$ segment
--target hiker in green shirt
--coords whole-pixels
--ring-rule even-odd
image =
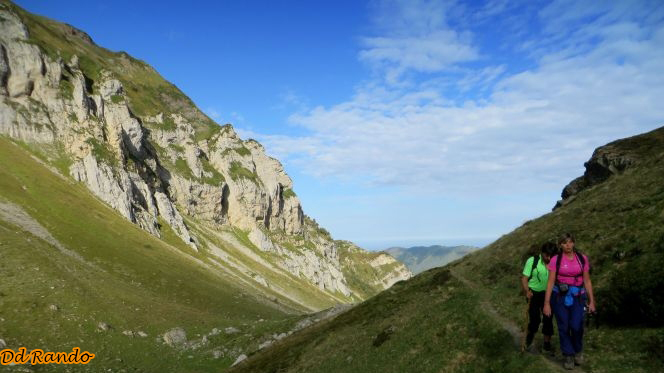
[[[531,349],[535,334],[538,332],[540,321],[543,323],[542,331],[544,341],[543,346],[543,350],[553,354],[553,348],[551,344],[551,338],[553,334],[553,326],[552,317],[544,315],[542,313],[549,272],[546,266],[549,262],[552,256],[556,255],[558,248],[554,243],[548,242],[541,246],[540,254],[530,257],[525,263],[521,278],[521,283],[529,304],[528,315],[529,320],[525,344],[527,350]]]

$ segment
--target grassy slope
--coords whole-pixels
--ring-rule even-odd
[[[485,297],[503,317],[519,325],[524,325],[524,304],[519,292],[518,278],[525,254],[531,244],[553,239],[563,232],[570,231],[576,233],[578,247],[589,255],[593,268],[593,281],[602,323],[600,327],[587,329],[585,372],[664,372],[664,330],[661,316],[664,272],[664,128],[651,133],[616,144],[637,155],[639,164],[597,186],[582,192],[569,205],[529,222],[487,247],[445,267],[427,271],[382,293],[330,322],[294,335],[273,348],[256,355],[232,372],[258,371],[267,372],[332,372],[489,371],[502,372],[525,371],[545,371],[551,367],[530,355],[516,354],[510,336],[481,311],[480,296]],[[441,285],[449,268],[480,284],[483,291],[472,291],[454,278]],[[372,344],[390,331],[390,325],[394,328],[388,340],[377,348]]]
[[[97,358],[86,368],[98,372],[104,367],[131,368],[147,371],[215,371],[233,362],[232,356],[214,360],[210,351],[216,348],[243,349],[255,348],[259,341],[245,334],[260,335],[277,331],[286,331],[294,319],[246,295],[230,281],[196,264],[192,259],[120,217],[116,212],[94,198],[83,185],[61,179],[29,156],[26,151],[0,135],[0,198],[20,206],[65,246],[81,255],[93,267],[62,254],[50,245],[8,222],[0,221],[0,335],[13,349],[22,346],[54,351],[68,351],[77,346],[97,354]],[[215,328],[222,328],[234,326],[242,330],[242,334],[229,336],[223,334],[210,338],[210,345],[195,351],[180,352],[155,341],[157,336],[174,327],[184,327],[190,339],[195,339]],[[121,334],[123,330],[143,331],[150,335],[146,338],[131,338]],[[114,328],[104,333],[96,330],[97,322],[106,322]],[[53,312],[47,308],[53,303],[61,309]],[[256,324],[257,319],[267,320]]]
[[[346,301],[346,299],[340,300],[320,291],[315,285],[288,272],[263,265],[249,257],[237,248],[223,241],[208,229],[202,229],[203,224],[190,218],[187,222],[194,230],[199,237],[203,237],[214,245],[224,248],[226,252],[230,254],[235,262],[242,265],[263,278],[268,282],[270,288],[263,287],[260,291],[270,297],[275,298],[289,307],[305,312],[314,310],[326,309],[341,301]],[[248,238],[247,233],[239,229],[225,226],[224,231],[231,233],[243,246],[268,263],[274,263],[281,259],[276,254],[262,251],[255,246]],[[201,259],[210,263],[220,263],[203,244],[201,248]],[[276,292],[273,288],[277,288],[287,291],[288,296],[298,300],[307,306],[294,302]],[[222,264],[224,268],[230,270],[239,276],[247,276],[227,265]]]
[[[505,315],[515,320],[520,319],[522,303],[514,277],[521,269],[523,255],[531,244],[554,239],[562,232],[573,232],[577,238],[577,247],[589,256],[593,270],[592,277],[603,328],[589,330],[587,348],[588,371],[664,371],[664,342],[663,315],[664,294],[661,290],[664,285],[664,182],[664,127],[650,133],[616,142],[612,146],[638,160],[639,164],[597,186],[581,192],[569,205],[529,222],[495,242],[486,249],[472,254],[455,266],[461,271],[482,281],[485,287],[492,290],[494,302]]]
[[[410,281],[398,284],[331,321],[309,328],[279,343],[265,352],[254,356],[246,363],[234,368],[231,372],[460,372],[492,371],[550,372],[543,362],[532,356],[519,357],[517,350],[512,347],[512,337],[497,323],[484,316],[478,295],[449,275],[449,271],[428,271]]]

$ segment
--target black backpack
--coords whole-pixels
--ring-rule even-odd
[[[528,277],[528,281],[532,280],[533,274],[538,264],[540,257],[540,255],[536,255],[534,256],[533,257],[533,264],[532,264],[530,276]],[[539,277],[539,272],[538,274],[538,279]]]

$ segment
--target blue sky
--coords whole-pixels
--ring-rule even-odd
[[[616,139],[641,133],[664,125],[664,3],[660,1],[506,1],[194,1],[187,3],[168,1],[67,1],[20,0],[16,2],[30,11],[71,24],[89,33],[98,44],[115,51],[123,50],[155,67],[163,76],[189,95],[201,109],[221,124],[231,122],[243,138],[257,138],[271,155],[280,159],[291,176],[306,213],[327,228],[335,238],[351,240],[369,249],[426,244],[486,244],[527,221],[550,211],[565,184],[583,173],[583,165],[595,148]]]

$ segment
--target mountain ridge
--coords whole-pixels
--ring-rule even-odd
[[[480,248],[464,245],[451,246],[431,245],[429,246],[416,246],[407,248],[401,247],[393,247],[382,250],[405,264],[414,274],[418,274],[429,269],[442,266],[448,263],[458,259],[471,252]]]
[[[360,300],[410,275],[405,267],[367,267],[362,282],[362,290],[349,288],[345,274],[353,265],[339,263],[339,248],[349,251],[349,246],[336,241],[304,213],[292,183],[279,161],[265,154],[265,150],[256,140],[241,140],[230,124],[219,126],[198,109],[191,100],[148,65],[124,52],[112,52],[96,45],[90,36],[72,26],[29,14],[10,2],[4,0],[1,5],[3,34],[0,70],[2,102],[0,106],[0,133],[25,143],[28,150],[59,170],[61,174],[86,185],[94,195],[151,235],[159,237],[168,229],[195,253],[199,252],[221,267],[231,268],[240,280],[252,282],[260,289],[270,288],[311,310]],[[301,293],[300,287],[318,300],[312,302],[294,294]],[[312,289],[295,285],[301,281],[314,285]]]
[[[268,156],[259,142],[241,139],[230,124],[219,126],[198,109],[188,97],[144,62],[122,52],[112,52],[96,45],[87,34],[68,25],[29,13],[7,0],[0,0],[0,249],[0,346],[16,350],[21,347],[67,352],[75,345],[98,355],[83,371],[220,371],[237,360],[364,299],[411,275],[404,265],[385,254],[368,252],[350,242],[336,240],[302,209],[291,180],[278,160]],[[40,367],[45,371],[58,371],[55,365]],[[15,366],[7,369],[20,371],[25,367]]]

